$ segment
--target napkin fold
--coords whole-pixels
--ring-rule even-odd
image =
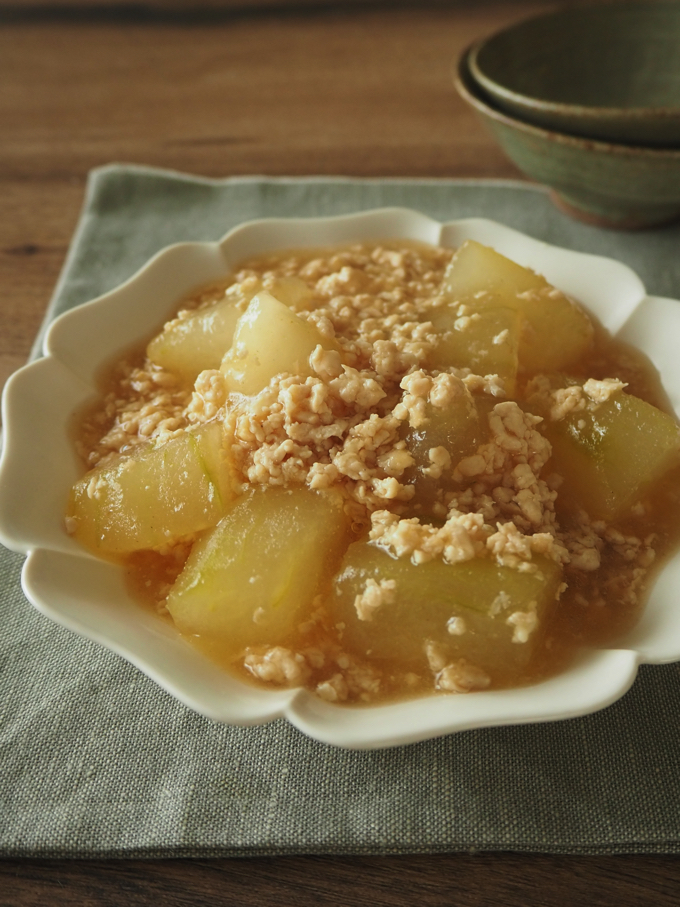
[[[638,681],[623,699],[596,715],[549,724],[469,731],[401,748],[372,752],[344,752],[308,739],[283,721],[249,729],[220,726],[186,709],[121,658],[54,625],[30,607],[20,589],[21,557],[0,547],[0,856],[159,857],[315,853],[393,854],[474,850],[506,850],[554,853],[680,853],[680,667],[642,667]],[[119,284],[164,245],[185,240],[214,240],[242,221],[265,216],[310,216],[340,214],[389,205],[413,207],[441,221],[470,216],[487,216],[551,243],[621,259],[638,272],[651,294],[680,296],[680,227],[630,234],[603,231],[571,221],[554,209],[545,191],[522,183],[487,181],[240,178],[214,181],[134,166],[109,166],[92,172],[80,222],[45,321]]]

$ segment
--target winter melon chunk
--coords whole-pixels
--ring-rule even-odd
[[[310,376],[314,374],[308,360],[318,345],[334,349],[335,345],[323,337],[314,325],[297,316],[293,311],[269,293],[262,291],[252,299],[248,307],[237,323],[231,347],[226,354],[220,366],[228,391],[248,395],[255,395],[264,388],[275,375],[284,372],[294,375]]]
[[[476,399],[467,393],[458,396],[442,407],[427,403],[425,409],[426,420],[416,428],[409,428],[405,434],[406,446],[414,461],[413,465],[405,472],[401,481],[416,486],[414,514],[427,514],[436,500],[441,499],[443,492],[453,487],[452,471],[460,460],[475,453],[477,449],[486,439],[489,430],[485,428],[486,420],[481,418]]]
[[[551,286],[543,277],[503,256],[494,250],[469,239],[460,247],[446,271],[442,285],[442,293],[449,298],[453,307],[458,307],[462,304],[483,315],[486,309],[492,311],[500,306],[518,311],[520,318],[520,330],[518,354],[519,369],[528,374],[559,370],[579,360],[592,346],[594,330],[589,315],[557,289]]]
[[[67,510],[67,524],[81,544],[100,553],[121,554],[144,549],[153,549],[213,526],[219,521],[232,494],[228,463],[222,448],[222,425],[211,423],[195,430],[185,432],[160,446],[146,445],[108,465],[90,471],[73,487]]]
[[[584,508],[592,517],[610,520],[622,515],[642,493],[677,461],[680,444],[680,427],[672,417],[648,403],[631,395],[620,393],[596,408],[594,412],[582,411],[569,414],[563,420],[546,424],[545,433],[554,448],[550,468],[565,479],[559,490],[558,503],[567,508]]]
[[[188,384],[193,384],[200,372],[206,369],[218,369],[224,355],[231,345],[236,324],[242,313],[235,299],[227,299],[200,310],[185,318],[178,318],[168,322],[163,331],[150,342],[147,348],[147,356],[154,363],[178,375]]]
[[[274,297],[293,311],[303,310],[313,305],[313,293],[307,284],[299,278],[289,276],[275,278],[268,287]]]
[[[542,636],[545,621],[554,606],[561,577],[561,567],[545,558],[536,558],[537,572],[529,573],[498,565],[492,558],[478,558],[453,564],[435,560],[415,565],[408,557],[396,558],[374,543],[360,541],[350,546],[335,580],[332,600],[334,621],[344,623],[342,643],[349,650],[404,670],[421,671],[427,667],[427,646],[434,644],[448,662],[463,658],[487,672],[494,682],[516,674],[530,661]],[[379,601],[384,600],[373,611],[369,603]],[[374,594],[382,584],[383,595]]]
[[[312,608],[312,603],[323,587],[324,578],[333,573],[352,538],[339,496],[312,491],[303,486],[290,489],[271,487],[250,492],[236,500],[220,523],[195,544],[183,571],[174,585],[167,600],[167,608],[181,632],[199,636],[218,649],[222,657],[237,656],[248,646],[285,644]]]
[[[428,365],[434,369],[469,368],[474,374],[487,375],[494,374],[503,379],[507,394],[514,393],[519,361],[518,352],[520,341],[520,313],[511,307],[488,305],[484,309],[448,303],[432,311],[431,320],[439,336],[438,344],[428,358]]]

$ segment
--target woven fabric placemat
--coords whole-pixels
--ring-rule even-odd
[[[212,856],[308,853],[388,854],[469,850],[506,850],[563,853],[680,852],[680,667],[644,667],[632,690],[620,701],[596,715],[549,724],[470,731],[414,745],[375,752],[348,752],[310,741],[284,721],[249,729],[224,727],[194,714],[117,656],[50,623],[30,607],[20,590],[21,557],[0,548],[0,856]],[[92,173],[81,220],[46,320],[107,290],[129,277],[159,248],[176,241],[217,239],[236,224],[255,217],[341,214],[386,205],[410,206],[442,221],[469,216],[487,216],[554,244],[620,258],[636,270],[653,294],[680,296],[680,227],[631,235],[604,231],[573,222],[553,208],[545,191],[524,184],[490,181],[298,179],[253,178],[213,181],[131,166],[111,166]]]

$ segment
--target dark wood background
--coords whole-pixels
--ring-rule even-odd
[[[242,9],[220,10],[216,0],[199,9],[184,9],[176,0],[159,0],[154,8],[106,6],[99,0],[64,8],[55,0],[0,6],[0,385],[26,358],[61,267],[80,208],[88,169],[112,161],[144,163],[215,177],[242,174],[341,174],[363,176],[521,177],[452,91],[450,72],[454,59],[469,42],[521,17],[563,4],[514,0],[420,4],[322,3],[284,10],[279,0],[258,11],[255,0],[243,0]],[[539,907],[558,905],[677,907],[680,902],[680,865],[674,856],[589,857],[503,854],[453,854],[397,857],[299,857],[216,860],[121,861],[9,860],[0,863],[0,905],[11,907],[194,905],[365,905],[369,907],[420,905]]]

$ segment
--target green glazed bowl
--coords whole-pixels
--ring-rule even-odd
[[[602,226],[626,229],[635,229],[660,225],[680,218],[680,149],[647,148],[608,143],[545,129],[508,115],[487,99],[471,77],[468,66],[469,49],[460,58],[455,76],[456,89],[463,99],[474,108],[510,159],[529,177],[552,188],[554,200],[559,207],[582,220]]]
[[[477,44],[470,53],[469,68],[473,78],[499,109],[539,126],[597,139],[627,144],[680,147],[680,2],[627,2],[566,9],[518,23]]]

